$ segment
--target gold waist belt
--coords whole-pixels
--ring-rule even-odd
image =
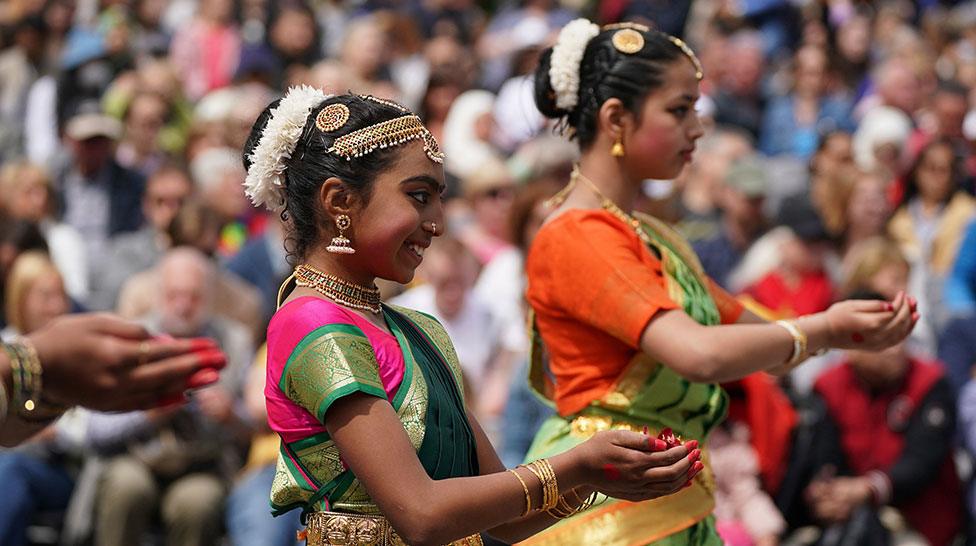
[[[625,430],[634,432],[643,433],[645,428],[644,426],[622,420],[614,419],[609,416],[601,415],[579,415],[570,422],[572,435],[581,438],[588,438],[599,432],[610,430]]]
[[[309,514],[306,531],[307,546],[408,546],[383,516],[341,513],[320,511]],[[476,534],[453,542],[445,546],[484,546],[480,536]]]

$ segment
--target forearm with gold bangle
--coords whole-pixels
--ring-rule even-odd
[[[700,325],[681,310],[671,310],[660,313],[646,327],[641,337],[640,346],[644,353],[663,363],[690,381],[711,383],[735,380],[760,371],[775,370],[790,362],[794,351],[794,339],[784,328],[775,324],[730,324],[711,326]],[[830,335],[826,317],[821,313],[800,318],[798,324],[807,337],[807,350],[814,352],[829,345]]]

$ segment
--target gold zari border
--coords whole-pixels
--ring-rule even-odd
[[[358,514],[350,514],[320,511],[309,515],[306,531],[307,546],[408,546],[384,517]],[[472,535],[453,542],[445,546],[484,546],[479,535]]]
[[[692,486],[671,495],[639,503],[613,500],[604,505],[587,511],[582,514],[563,521],[525,541],[520,542],[517,546],[630,546],[644,545],[684,530],[707,517],[713,511],[714,499],[696,480]]]

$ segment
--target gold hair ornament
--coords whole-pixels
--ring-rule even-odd
[[[703,68],[700,61],[692,49],[681,39],[671,35],[666,35],[669,40],[685,54],[694,66],[696,71],[695,76],[699,81],[703,79]]]
[[[373,96],[374,95],[358,95],[361,99],[370,101],[387,106],[397,109],[403,112],[409,112],[409,109],[398,103],[394,101]]]
[[[603,31],[611,30],[630,29],[642,32],[648,32],[652,29],[646,25],[633,22],[625,21],[623,22],[608,24],[601,27]]]
[[[323,132],[333,132],[343,127],[349,118],[350,113],[349,108],[344,104],[338,103],[334,103],[327,106],[320,111],[316,117],[316,125],[319,130]]]
[[[611,39],[613,46],[622,53],[627,54],[634,54],[642,50],[645,44],[644,36],[639,32],[631,28],[624,28],[615,32]]]
[[[436,163],[443,164],[444,157],[435,139],[417,115],[410,114],[375,124],[349,133],[336,138],[332,146],[328,149],[328,153],[333,153],[349,160],[355,157],[361,157],[379,149],[400,145],[412,140],[421,139],[424,144],[424,149],[430,159]]]

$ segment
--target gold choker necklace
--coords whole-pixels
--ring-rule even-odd
[[[382,313],[380,291],[376,286],[368,287],[349,282],[336,276],[322,272],[308,264],[301,264],[295,270],[294,275],[297,286],[311,288],[337,303],[355,309],[367,311],[377,314]]]

